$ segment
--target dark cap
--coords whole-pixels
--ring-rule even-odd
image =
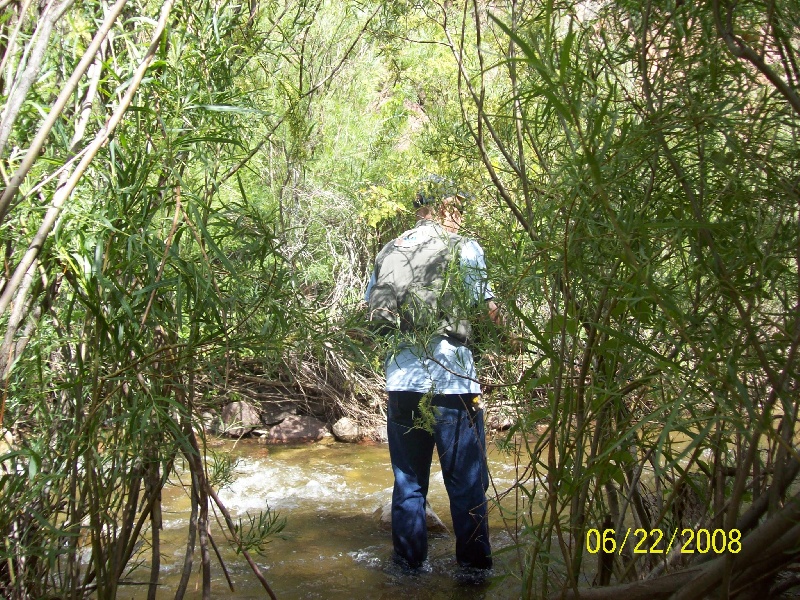
[[[414,207],[418,208],[424,205],[429,205],[434,204],[446,198],[456,196],[463,200],[470,200],[473,198],[472,194],[463,190],[459,190],[452,181],[438,175],[431,174],[422,181],[420,189],[417,192],[414,201]]]

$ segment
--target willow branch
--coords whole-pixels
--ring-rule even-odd
[[[766,77],[791,106],[795,113],[800,114],[800,95],[771,68],[758,53],[754,50],[741,38],[733,33],[732,27],[723,25],[719,0],[712,0],[714,15],[717,30],[729,51],[734,57],[746,60],[754,66],[760,73]]]
[[[306,91],[301,93],[301,97],[305,97],[310,95],[330,81],[342,67],[352,51],[365,32],[369,24],[378,12],[384,6],[379,2],[377,7],[369,17],[362,28],[346,51],[337,65],[319,82]]]
[[[23,17],[27,12],[32,0],[25,0],[18,12],[18,18],[14,29],[7,39],[5,54],[0,62],[0,72],[4,71],[9,60],[14,54],[16,50],[16,43],[17,37],[24,21]],[[16,0],[5,0],[4,2],[0,2],[0,10],[4,9],[9,4]]]
[[[277,600],[276,596],[261,572],[257,565],[253,560],[249,553],[242,545],[236,534],[236,528],[228,510],[223,504],[214,490],[208,484],[207,489],[208,496],[212,498],[222,514],[234,540],[240,550],[254,573],[272,600]]]
[[[62,89],[44,122],[37,133],[23,159],[0,198],[0,224],[5,219],[12,201],[28,173],[39,156],[42,148],[51,131],[74,92],[80,80],[92,64],[111,28],[126,4],[128,0],[118,0],[102,24],[84,53],[78,65]],[[2,155],[4,145],[11,128],[11,122],[7,124],[8,129],[6,133],[6,119],[0,129],[0,155]]]
[[[508,164],[516,174],[520,176],[520,171],[514,159],[492,125],[485,110],[483,100],[483,80],[481,74],[481,93],[479,94],[471,83],[463,59],[463,52],[456,50],[456,45],[453,41],[445,23],[443,30],[448,42],[449,47],[456,61],[459,71],[459,91],[463,82],[478,112],[477,133],[470,128],[471,133],[477,144],[481,157],[494,186],[507,206],[532,240],[536,241],[537,235],[532,225],[526,218],[500,180],[486,148],[483,128],[486,128]],[[476,14],[477,41],[476,46],[481,62],[483,57],[480,53],[480,28],[477,19],[477,6],[475,6]],[[465,113],[463,121],[467,122]],[[459,46],[460,51],[464,44]]]
[[[29,316],[33,303],[28,300],[30,285],[25,283],[27,279],[32,278],[39,262],[37,258],[30,266],[23,279],[23,283],[16,296],[3,344],[0,348],[0,372],[6,378],[10,373],[14,360],[20,356],[38,323],[33,318],[25,328],[25,333],[19,342],[15,344],[14,339],[23,320]],[[81,106],[81,112],[76,123],[72,140],[70,144],[71,149],[75,148],[83,137],[89,119],[94,98],[96,94],[102,69],[102,50],[89,71],[90,84]],[[52,294],[47,294],[42,302],[47,303],[52,302],[58,287],[51,289]],[[65,184],[70,172],[66,170],[60,174],[59,187]],[[6,352],[6,348],[11,348],[10,352]],[[9,355],[9,360],[4,359]]]
[[[6,328],[6,332],[0,350],[0,375],[4,380],[10,375],[12,367],[19,355],[16,349],[15,338],[19,329],[30,310],[32,303],[28,298],[38,266],[38,260],[34,260],[24,275],[22,284],[18,295],[18,299],[13,308]]]
[[[52,203],[45,216],[37,232],[0,297],[0,315],[4,314],[17,291],[28,268],[38,256],[67,200],[99,150],[106,142],[119,124],[130,105],[149,67],[154,59],[166,27],[166,22],[175,0],[167,0],[164,5],[151,43],[145,56],[134,74],[129,87],[120,104],[103,129],[96,135],[87,152],[65,184],[55,192]]]
[[[185,595],[192,569],[194,551],[197,531],[198,513],[199,506],[197,493],[195,491],[198,485],[197,481],[197,477],[194,471],[190,469],[190,473],[192,481],[190,493],[191,511],[189,522],[189,529],[183,567],[181,573],[181,577],[174,598],[177,600],[182,600]]]
[[[52,3],[46,7],[36,31],[36,41],[22,72],[12,85],[12,90],[3,114],[2,121],[0,125],[0,156],[2,156],[7,142],[10,136],[12,127],[21,109],[25,99],[39,72],[56,22],[62,17],[74,0],[66,0],[54,9]],[[21,12],[20,19],[25,18]]]

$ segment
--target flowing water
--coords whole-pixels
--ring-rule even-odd
[[[380,528],[373,512],[391,498],[392,476],[387,445],[341,444],[327,440],[317,444],[298,447],[261,446],[251,439],[237,442],[218,442],[217,451],[228,451],[239,459],[233,483],[219,494],[235,521],[237,517],[256,513],[268,506],[286,519],[286,529],[267,546],[264,556],[252,554],[279,600],[323,598],[329,600],[360,598],[388,599],[401,597],[425,599],[516,598],[520,594],[516,578],[500,576],[511,568],[516,555],[512,550],[495,555],[495,577],[482,586],[459,578],[454,555],[455,540],[451,534],[430,535],[429,546],[430,570],[420,574],[406,574],[391,564],[391,533]],[[190,510],[189,499],[182,487],[176,484],[165,489],[160,598],[174,597],[183,563]],[[219,524],[212,522],[212,532],[231,576],[236,591],[230,591],[216,557],[212,554],[212,597],[235,599],[268,597],[242,557],[227,548]],[[490,448],[489,459],[494,485],[499,491],[511,487],[516,473],[510,458]],[[447,496],[435,456],[428,502],[451,529]],[[493,551],[511,547],[513,542],[493,510],[491,524]],[[199,553],[196,549],[192,577],[186,599],[200,598]],[[146,586],[121,587],[118,598],[145,599]],[[128,580],[146,582],[150,567],[145,562]]]

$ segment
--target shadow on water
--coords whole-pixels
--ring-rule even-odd
[[[285,530],[268,544],[263,556],[253,556],[279,600],[307,599],[348,600],[353,598],[482,599],[518,598],[519,590],[512,579],[503,579],[514,553],[498,553],[495,559],[495,576],[482,583],[462,572],[455,563],[455,537],[447,534],[430,534],[428,565],[418,572],[407,573],[392,561],[391,532],[381,528],[373,512],[391,498],[392,478],[387,446],[368,446],[328,443],[299,447],[265,447],[243,440],[235,446],[227,443],[222,447],[240,458],[233,484],[219,494],[235,518],[262,510],[267,504],[287,520]],[[186,493],[177,485],[165,490],[162,547],[161,586],[157,597],[174,597],[183,564],[190,507]],[[226,546],[219,526],[212,517],[212,530],[236,589],[231,592],[212,551],[212,597],[238,599],[267,597],[264,591],[242,557]],[[438,465],[434,459],[429,502],[447,526],[451,527],[447,499]],[[201,598],[200,557],[196,550],[187,599]],[[492,522],[492,540],[494,552],[511,544],[511,540],[498,524]],[[145,599],[146,586],[122,587],[118,598]],[[144,564],[127,580],[144,583],[148,576],[148,564]],[[503,477],[507,466],[490,455],[494,478]]]

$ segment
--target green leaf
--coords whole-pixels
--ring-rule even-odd
[[[560,82],[565,84],[568,80],[568,76],[571,62],[571,51],[575,40],[576,34],[573,28],[573,22],[570,20],[569,30],[560,48],[560,62],[559,66],[560,74]]]
[[[213,253],[225,267],[230,275],[235,278],[238,277],[236,269],[217,245],[213,238],[209,233],[203,221],[194,204],[190,204],[188,209],[193,218],[193,222],[200,230],[202,235],[202,239],[206,242]]]

